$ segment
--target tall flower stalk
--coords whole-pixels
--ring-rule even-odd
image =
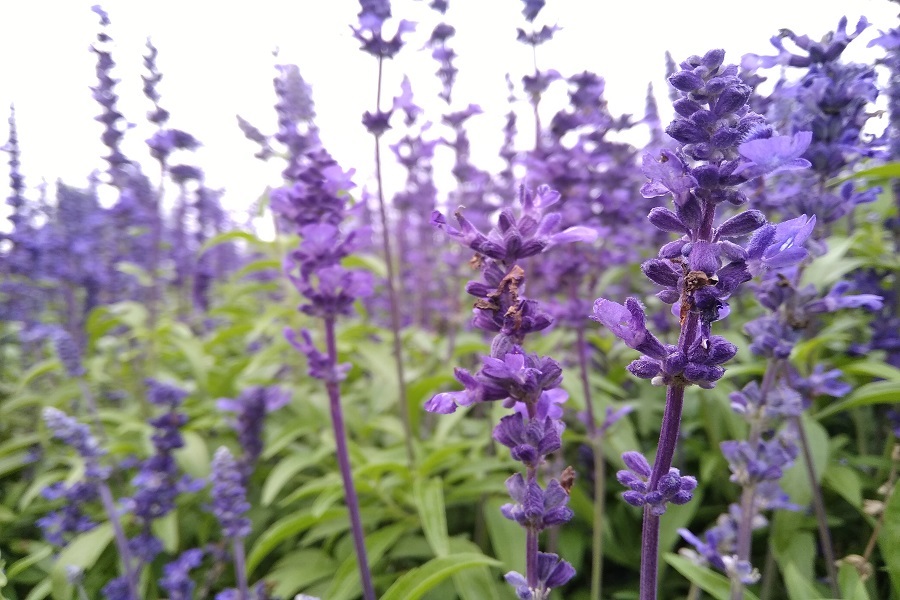
[[[375,600],[375,594],[367,558],[358,498],[353,479],[341,404],[340,384],[350,366],[338,364],[335,331],[337,317],[352,314],[355,300],[372,294],[372,279],[369,273],[347,269],[341,266],[341,260],[357,249],[361,238],[358,231],[339,229],[346,216],[347,191],[352,187],[349,177],[316,142],[313,133],[308,140],[310,147],[307,151],[294,157],[290,169],[293,185],[273,192],[272,206],[285,224],[301,236],[301,243],[285,260],[285,272],[293,285],[305,299],[299,310],[322,321],[324,331],[326,351],[322,352],[314,345],[311,332],[304,330],[298,335],[290,329],[284,333],[293,345],[307,356],[310,375],[323,381],[327,390],[337,453],[365,600]]]
[[[567,506],[569,488],[575,482],[570,468],[542,487],[538,480],[538,471],[546,456],[560,448],[563,428],[561,403],[568,397],[561,388],[562,368],[553,358],[526,353],[523,344],[525,335],[548,328],[553,320],[536,302],[525,297],[526,274],[520,264],[523,259],[537,255],[554,245],[596,239],[596,231],[578,226],[560,231],[560,215],[546,210],[560,199],[558,193],[543,185],[534,192],[520,188],[521,214],[517,217],[510,207],[501,211],[497,225],[486,235],[481,233],[458,210],[455,214],[460,229],[451,226],[440,212],[434,212],[433,222],[461,244],[477,252],[472,262],[482,270],[483,280],[469,282],[465,290],[476,299],[473,325],[494,335],[489,356],[482,357],[482,368],[474,375],[465,369],[455,368],[455,377],[466,388],[462,391],[439,393],[425,404],[426,411],[444,414],[455,412],[458,406],[467,406],[480,402],[501,400],[515,412],[503,417],[492,433],[494,440],[509,448],[513,459],[524,464],[526,474],[516,473],[507,480],[506,486],[514,502],[501,507],[502,515],[524,527],[526,534],[526,574],[508,573],[506,578],[521,600],[546,600],[552,589],[563,585],[575,575],[574,568],[556,554],[539,552],[539,535],[544,529],[570,521],[573,513]]]
[[[378,204],[381,224],[381,241],[387,272],[386,285],[390,307],[393,352],[398,388],[398,400],[408,463],[413,466],[415,459],[412,427],[409,412],[404,370],[400,312],[393,251],[390,236],[391,229],[388,216],[382,177],[381,136],[389,127],[389,121],[392,111],[381,112],[382,80],[384,60],[393,58],[402,47],[401,35],[414,29],[414,24],[404,20],[399,21],[397,33],[389,41],[382,36],[383,23],[391,16],[389,0],[361,0],[360,29],[354,29],[354,35],[362,44],[362,50],[376,57],[378,66],[375,113],[366,112],[362,121],[375,140],[375,168]]]
[[[785,264],[802,259],[806,251],[793,252],[791,237],[773,245],[772,235],[743,247],[735,242],[767,224],[761,212],[752,210],[736,214],[716,227],[716,211],[723,202],[740,207],[747,199],[738,186],[765,173],[810,166],[800,156],[809,144],[809,134],[780,138],[747,104],[752,89],[742,82],[734,65],[724,66],[724,50],[713,50],[702,56],[690,56],[668,80],[681,95],[674,105],[676,116],[665,132],[679,144],[677,150],[644,155],[643,170],[650,180],[641,190],[645,198],[672,194],[676,211],[660,207],[653,208],[647,218],[660,230],[681,234],[680,239],[662,246],[658,258],[647,261],[641,267],[647,278],[665,288],[656,295],[679,317],[680,329],[677,344],[664,344],[647,329],[644,307],[633,297],[623,305],[601,298],[595,302],[593,317],[643,356],[628,365],[630,373],[666,387],[666,400],[655,461],[652,465],[637,451],[623,454],[628,470],[618,472],[619,481],[631,489],[622,496],[630,504],[643,507],[640,600],[656,599],[660,518],[669,503],[682,504],[690,501],[696,480],[671,467],[678,439],[686,386],[694,385],[710,389],[725,374],[722,365],[734,356],[738,349],[725,338],[711,334],[712,323],[728,315],[728,299],[742,283],[752,278],[752,272],[771,264]]]

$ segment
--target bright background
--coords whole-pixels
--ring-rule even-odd
[[[237,113],[267,133],[275,130],[272,50],[280,49],[278,62],[295,63],[312,86],[323,142],[345,168],[356,167],[361,186],[371,179],[372,143],[360,124],[361,113],[374,108],[376,60],[360,51],[349,29],[359,9],[357,2],[312,0],[233,2],[205,0],[114,0],[103,5],[111,17],[120,110],[133,125],[122,144],[127,157],[144,163],[152,178],[157,172],[143,142],[154,131],[144,118],[151,105],[141,92],[142,56],[147,35],[159,49],[157,63],[164,76],[159,88],[162,106],[171,112],[170,126],[187,130],[205,145],[190,161],[204,169],[209,187],[226,189],[225,204],[238,211],[248,207],[268,185],[278,185],[279,160],[267,165],[253,158],[254,145],[245,139],[235,123]],[[737,62],[744,53],[772,54],[768,39],[784,27],[815,38],[834,28],[842,15],[847,14],[851,31],[862,14],[873,24],[844,56],[861,59],[882,53],[865,45],[879,30],[897,26],[897,6],[886,0],[825,1],[759,0],[753,3],[660,1],[620,2],[549,0],[536,25],[556,24],[563,28],[552,41],[538,48],[538,67],[554,68],[566,76],[588,69],[607,80],[607,97],[612,113],[643,114],[647,83],[653,82],[664,120],[670,112],[664,78],[664,52],[669,49],[677,61],[718,46],[727,49],[727,62]],[[95,83],[95,55],[87,50],[99,30],[98,17],[89,8],[95,2],[78,0],[3,2],[0,20],[0,106],[16,105],[23,169],[28,187],[57,179],[83,186],[90,171],[103,168],[100,125],[92,119],[100,111],[88,88]],[[526,27],[519,0],[452,0],[445,20],[458,31],[448,44],[459,54],[453,110],[478,102],[486,113],[469,120],[474,163],[490,171],[497,167],[503,117],[508,110],[505,74],[510,73],[517,84],[534,69],[529,48],[515,41],[516,27]],[[394,16],[420,22],[398,58],[385,64],[385,99],[397,93],[403,72],[410,75],[417,100],[436,122],[446,106],[437,97],[436,63],[422,47],[440,16],[421,1],[394,0]],[[529,106],[519,101],[519,143],[525,147],[534,139]],[[565,85],[555,84],[543,105],[552,113],[565,104]],[[399,172],[388,172],[388,186],[400,184]],[[438,156],[438,174],[451,157]]]

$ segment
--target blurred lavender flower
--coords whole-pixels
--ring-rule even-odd
[[[815,213],[821,225],[827,225],[852,212],[857,205],[874,201],[878,190],[857,190],[852,181],[845,182],[836,192],[825,185],[826,181],[839,175],[858,158],[882,156],[881,140],[871,140],[863,131],[873,114],[868,108],[876,100],[878,93],[875,69],[867,65],[841,62],[841,56],[847,46],[869,26],[867,20],[861,17],[853,33],[846,32],[847,20],[845,16],[840,21],[836,30],[827,34],[820,43],[785,29],[771,41],[778,51],[777,56],[760,56],[751,54],[744,57],[743,64],[746,68],[785,66],[803,69],[802,77],[795,83],[779,82],[769,99],[769,116],[784,129],[794,132],[807,131],[811,134],[809,147],[802,150],[802,157],[811,163],[812,169],[805,173],[790,173],[779,177],[777,186],[754,199],[760,205],[780,210],[788,216]],[[790,40],[797,47],[793,51],[785,47],[784,40]]]
[[[244,477],[243,481],[246,485],[263,450],[262,433],[266,415],[286,405],[290,400],[290,394],[281,388],[273,387],[252,386],[244,390],[237,399],[219,399],[215,405],[221,410],[236,413],[232,424],[238,435],[238,440],[243,451],[240,461],[240,467]]]
[[[401,19],[397,24],[396,33],[389,39],[384,36],[382,31],[385,21],[391,17],[390,0],[360,0],[361,10],[359,14],[359,28],[351,27],[354,36],[361,44],[361,49],[379,59],[392,58],[399,52],[403,44],[402,36],[415,30],[416,23]]]
[[[169,600],[191,600],[194,596],[195,583],[190,577],[189,572],[198,567],[202,562],[204,553],[202,549],[194,549],[183,552],[175,561],[166,564],[163,568],[163,575],[159,580],[160,587],[168,593]]]
[[[251,530],[250,520],[244,516],[250,507],[246,497],[246,492],[238,463],[230,451],[226,447],[221,447],[215,452],[212,463],[212,503],[210,510],[216,517],[222,527],[223,535],[228,538],[234,539],[247,537]]]

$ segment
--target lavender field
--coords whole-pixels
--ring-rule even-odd
[[[365,112],[339,113],[330,94],[323,107],[301,67],[271,53],[271,119],[227,108],[246,156],[272,177],[246,196],[218,187],[213,172],[241,179],[242,167],[204,164],[206,146],[167,98],[165,46],[149,38],[139,54],[113,35],[122,4],[92,7],[93,31],[80,32],[97,77],[80,88],[93,105],[95,139],[79,140],[80,154],[102,147],[95,170],[77,181],[30,178],[45,132],[11,105],[5,144],[10,184],[0,223],[0,600],[513,600],[900,600],[900,190],[900,26],[849,14],[824,30],[784,29],[776,14],[751,54],[710,46],[657,57],[663,80],[626,113],[614,110],[604,73],[545,61],[565,35],[542,0],[515,0],[517,22],[488,24],[496,37],[516,41],[528,68],[507,72],[505,114],[496,114],[462,81],[466,53],[455,44],[473,24],[442,0],[418,0],[414,21],[387,0],[360,0],[346,40],[369,65],[342,109],[366,99]],[[427,61],[428,70],[405,68],[405,56]],[[339,60],[325,48],[315,70]],[[143,104],[134,115],[127,95],[138,93]],[[77,139],[75,123],[54,134]],[[221,93],[210,114],[231,100]]]

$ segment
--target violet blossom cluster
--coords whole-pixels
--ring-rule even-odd
[[[801,133],[791,137],[775,136],[762,117],[746,108],[751,89],[741,82],[735,66],[723,66],[724,51],[714,50],[701,57],[692,57],[681,64],[682,70],[669,77],[673,86],[682,91],[682,98],[675,103],[676,117],[666,130],[681,146],[675,151],[662,149],[657,157],[644,155],[643,170],[650,179],[641,190],[645,198],[672,194],[676,211],[661,207],[652,208],[647,218],[657,229],[683,235],[660,248],[659,257],[642,263],[642,271],[652,281],[664,288],[656,297],[673,307],[684,332],[677,345],[664,344],[647,329],[644,307],[632,297],[623,305],[601,298],[596,301],[592,318],[604,325],[629,346],[644,355],[629,365],[630,373],[659,385],[712,387],[725,372],[721,365],[733,357],[737,348],[721,336],[710,335],[712,323],[728,315],[728,299],[740,285],[764,269],[799,262],[807,252],[795,242],[797,237],[807,235],[802,227],[768,225],[761,211],[750,210],[739,213],[714,226],[716,209],[723,203],[739,206],[747,201],[739,186],[754,178],[781,170],[807,167],[808,162],[800,158],[811,136]],[[756,232],[744,246],[737,242]]]
[[[245,486],[255,468],[263,449],[263,441],[262,436],[266,415],[286,405],[290,399],[290,395],[283,389],[275,387],[252,386],[242,391],[237,399],[224,398],[217,401],[217,408],[234,414],[232,425],[237,434],[238,441],[243,451],[239,463]]]
[[[854,181],[846,181],[834,191],[825,185],[826,181],[841,174],[861,158],[881,156],[883,152],[881,141],[864,132],[867,123],[873,114],[869,107],[877,100],[878,92],[875,69],[869,65],[842,62],[841,57],[846,47],[868,27],[867,19],[861,18],[852,32],[847,32],[847,20],[845,16],[840,21],[836,30],[825,35],[821,42],[785,29],[771,40],[778,52],[775,56],[746,55],[742,61],[746,69],[781,67],[803,69],[802,77],[792,84],[782,79],[770,97],[769,118],[779,127],[791,133],[810,131],[812,138],[802,157],[812,163],[809,170],[781,175],[777,186],[768,190],[765,195],[753,200],[759,205],[778,210],[788,217],[794,217],[804,213],[817,215],[820,225],[828,225],[851,213],[857,205],[874,201],[880,188],[858,189]],[[790,40],[796,48],[785,47],[785,40]]]
[[[446,414],[454,412],[458,406],[500,400],[515,411],[501,419],[493,434],[494,439],[510,449],[511,456],[525,466],[526,474],[517,473],[507,480],[507,488],[514,502],[501,507],[505,517],[518,523],[527,531],[526,574],[510,573],[505,576],[521,600],[544,600],[552,588],[565,584],[575,574],[572,566],[554,554],[538,552],[538,536],[544,529],[567,522],[574,514],[567,506],[568,490],[555,478],[542,488],[537,478],[538,468],[549,454],[560,449],[563,426],[559,404],[567,398],[559,389],[563,371],[554,358],[527,353],[523,348],[525,335],[548,328],[553,320],[536,302],[525,296],[525,272],[520,265],[522,259],[538,255],[556,245],[596,239],[593,229],[577,226],[560,231],[560,214],[547,211],[560,199],[557,192],[543,185],[533,192],[522,187],[519,196],[521,211],[518,216],[510,207],[501,210],[496,225],[486,234],[480,232],[459,210],[454,214],[460,228],[450,225],[441,213],[434,212],[433,223],[463,245],[476,252],[473,262],[482,272],[482,280],[467,283],[466,291],[476,298],[473,325],[494,335],[489,355],[482,357],[482,367],[475,375],[462,368],[455,369],[455,377],[466,388],[462,391],[439,393],[425,404],[426,411]]]
[[[609,137],[633,126],[628,116],[616,117],[609,112],[604,95],[606,82],[594,73],[584,72],[568,78],[570,106],[556,113],[542,136],[541,143],[522,160],[533,179],[546,182],[561,193],[562,199],[558,210],[562,216],[562,226],[585,225],[598,231],[599,247],[580,245],[571,248],[565,253],[552,254],[539,264],[532,285],[536,283],[544,290],[561,290],[566,295],[551,308],[557,320],[573,327],[581,327],[585,314],[590,313],[590,302],[582,299],[593,294],[601,274],[611,266],[627,264],[641,258],[639,251],[648,234],[639,206],[634,205],[643,178],[636,162],[637,150],[629,144],[613,141]],[[651,206],[649,200],[644,200],[648,211]]]
[[[753,90],[740,79],[736,65],[724,65],[724,50],[710,50],[704,56],[691,56],[667,79],[680,94],[674,105],[676,115],[665,132],[679,144],[675,150],[661,149],[656,155],[644,154],[643,169],[649,180],[640,190],[646,198],[672,195],[675,211],[656,206],[647,217],[656,228],[682,236],[662,247],[657,258],[644,262],[641,269],[650,280],[664,288],[657,295],[679,319],[680,335],[676,344],[664,344],[647,328],[645,308],[636,298],[628,298],[624,305],[602,298],[596,300],[592,317],[642,356],[627,366],[632,374],[668,388],[657,457],[648,474],[643,461],[629,454],[628,471],[620,472],[620,480],[632,489],[623,498],[630,503],[644,508],[641,578],[641,600],[656,598],[659,522],[666,501],[686,502],[695,481],[671,471],[686,386],[713,387],[724,374],[723,364],[735,356],[738,347],[723,337],[711,333],[713,323],[728,316],[728,300],[738,287],[766,268],[795,264],[807,255],[794,241],[803,229],[768,225],[762,212],[751,210],[737,213],[716,226],[716,214],[720,206],[741,206],[748,200],[740,186],[760,176],[810,166],[801,156],[812,137],[808,132],[779,137],[747,104]]]

